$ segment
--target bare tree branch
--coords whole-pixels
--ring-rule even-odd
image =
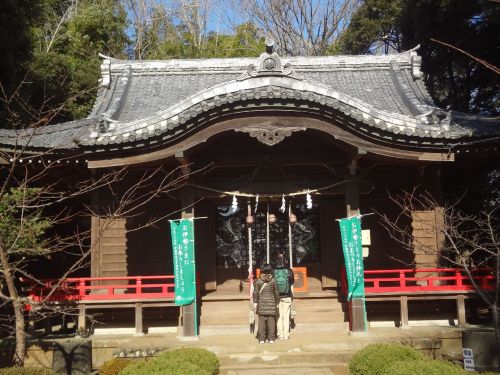
[[[275,39],[282,53],[288,55],[320,55],[325,54],[327,50],[340,35],[347,26],[352,13],[361,2],[357,0],[300,0],[296,1],[286,0],[242,0],[238,4],[245,11],[247,19],[258,25],[261,30]]]
[[[454,266],[463,269],[470,283],[486,305],[491,310],[493,324],[497,335],[497,341],[500,337],[500,332],[498,312],[500,299],[500,222],[497,212],[497,208],[475,214],[466,214],[459,209],[459,201],[441,206],[429,193],[418,193],[416,188],[409,192],[402,192],[399,196],[390,197],[400,210],[400,214],[395,218],[391,218],[386,214],[380,214],[382,226],[387,230],[391,237],[409,251],[415,254],[421,254],[432,255],[446,266]],[[488,270],[495,278],[496,287],[492,290],[486,289],[477,281],[475,271],[479,269]],[[413,233],[415,229],[441,236],[444,240],[441,247],[430,246]],[[443,217],[442,221],[425,220],[415,213],[424,212],[437,212],[442,212]],[[402,222],[412,222],[411,227],[402,224]]]
[[[447,43],[441,41],[436,39],[430,38],[430,40],[436,43],[446,46],[462,53],[476,61],[487,68],[487,69],[491,70],[498,75],[500,75],[500,69],[496,66],[469,53],[457,47]]]

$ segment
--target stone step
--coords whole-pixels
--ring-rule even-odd
[[[220,374],[231,375],[239,375],[255,373],[276,374],[294,374],[298,375],[305,374],[326,374],[344,375],[348,374],[347,365],[348,361],[352,358],[353,352],[290,352],[268,352],[264,351],[263,353],[247,353],[224,355],[218,356],[221,365],[220,370]],[[273,344],[263,344],[258,347],[269,347]]]
[[[339,363],[325,363],[323,364],[304,364],[282,365],[269,366],[267,365],[257,365],[221,366],[219,369],[219,375],[253,375],[257,374],[276,375],[348,375],[348,368],[347,364]]]
[[[322,299],[297,299],[294,301],[297,314],[296,322],[307,323],[319,323],[344,322],[346,315],[341,304],[334,298],[324,298]],[[221,300],[217,301],[204,301],[201,310],[201,324],[205,325],[230,324],[241,324],[249,321],[249,302],[246,300]]]
[[[308,352],[304,351],[288,352],[271,351],[279,347],[280,341],[273,344],[259,344],[258,348],[262,348],[260,352],[256,353],[237,353],[221,355],[218,356],[221,366],[239,366],[262,365],[266,366],[301,365],[323,365],[329,363],[346,364],[351,359],[356,351],[326,351]],[[269,351],[265,350],[269,347]]]
[[[349,326],[348,322],[332,322],[328,323],[302,323],[296,324],[295,328],[291,330],[291,336],[295,333],[322,332],[342,332],[347,333]],[[200,327],[200,335],[206,336],[207,335],[223,335],[246,334],[250,334],[250,324],[219,325],[201,325]],[[255,327],[255,332],[256,334],[257,327]]]
[[[296,326],[306,323],[343,323],[346,319],[343,313],[341,314],[332,312],[326,313],[310,313],[298,312],[295,319]],[[200,321],[201,325],[236,325],[249,323],[249,312],[237,314],[222,314],[218,316],[208,316],[202,315]]]

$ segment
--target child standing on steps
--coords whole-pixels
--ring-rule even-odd
[[[259,317],[257,337],[260,343],[263,344],[267,339],[269,343],[274,343],[276,336],[276,323],[277,307],[280,301],[280,298],[276,283],[273,277],[273,269],[268,263],[262,264],[260,277],[254,282],[254,292],[253,296],[254,306]]]

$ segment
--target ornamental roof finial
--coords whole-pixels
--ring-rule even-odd
[[[266,48],[266,52],[269,54],[271,54],[273,53],[273,49],[275,44],[275,40],[271,36],[267,36],[265,39]]]
[[[287,76],[296,79],[303,79],[294,72],[290,62],[283,65],[280,58],[276,52],[274,52],[275,40],[270,35],[265,38],[266,51],[260,55],[257,66],[251,63],[247,68],[247,71],[241,74],[237,79],[239,81],[259,76]]]

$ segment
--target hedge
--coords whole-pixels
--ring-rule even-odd
[[[409,374],[414,375],[465,375],[468,373],[462,368],[445,361],[439,360],[419,360],[415,361],[403,361],[395,362],[387,369],[386,374],[389,375],[405,375]]]
[[[183,348],[163,353],[150,361],[133,364],[120,371],[118,375],[162,375],[166,374],[173,375],[214,375],[218,373],[219,366],[219,362],[216,356],[212,353],[204,349],[194,348]]]
[[[0,368],[0,375],[56,375],[52,370],[43,368],[25,367],[9,367],[7,368]]]
[[[101,375],[118,375],[120,371],[127,367],[127,366],[132,365],[133,361],[131,359],[121,358],[114,358],[110,360],[105,362],[101,367],[99,373]]]
[[[424,359],[421,353],[412,348],[398,344],[372,344],[363,349],[355,354],[349,364],[349,370],[351,375],[386,375],[388,369],[393,363],[401,361],[415,361]]]

